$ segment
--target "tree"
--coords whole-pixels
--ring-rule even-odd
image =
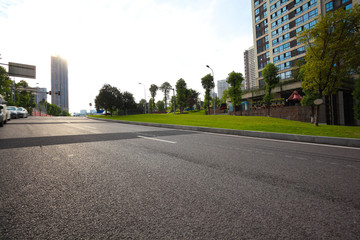
[[[265,67],[262,73],[266,86],[265,95],[263,98],[264,103],[265,103],[268,110],[267,113],[268,118],[270,115],[270,110],[271,100],[273,99],[273,95],[271,92],[275,85],[279,83],[280,79],[280,78],[278,75],[278,68],[272,63],[268,63]]]
[[[221,101],[221,103],[226,103],[227,99],[228,97],[229,99],[228,90],[229,89],[225,89],[222,94]]]
[[[237,73],[233,71],[232,72],[228,74],[228,77],[226,81],[230,84],[230,87],[228,89],[228,94],[231,101],[235,108],[235,113],[236,111],[236,106],[241,104],[241,96],[242,92],[241,88],[242,82],[244,79],[242,74],[241,73]]]
[[[346,10],[340,9],[332,12],[328,12],[325,16],[321,17],[318,22],[314,27],[303,32],[298,35],[298,40],[306,45],[306,54],[305,59],[306,63],[302,67],[304,74],[304,79],[302,82],[302,89],[319,99],[336,93],[338,89],[351,79],[353,74],[359,74],[360,59],[357,53],[360,52],[360,6],[355,4],[351,10]],[[315,114],[314,125],[318,127],[319,105],[315,105]]]
[[[177,108],[175,101],[176,103],[176,96],[171,96],[171,100],[169,104],[170,106],[170,112],[174,112],[172,111],[176,112],[176,106]]]
[[[11,97],[11,84],[12,82],[8,75],[8,74],[4,68],[0,66],[0,95],[1,95],[6,99],[4,100],[9,101]]]
[[[186,83],[184,79],[180,78],[176,83],[176,101],[178,108],[179,106],[180,112],[181,113],[183,113],[184,108],[186,107],[187,93],[187,87]]]
[[[139,103],[137,104],[137,108],[138,112],[143,113],[145,112],[145,108],[146,100],[145,99],[141,99]]]
[[[157,110],[160,112],[165,111],[165,106],[163,101],[158,101],[156,104]]]
[[[314,120],[314,112],[315,106],[314,102],[316,98],[312,93],[305,90],[303,90],[305,94],[302,99],[301,101],[301,105],[304,106],[310,106],[311,108],[311,121],[313,124]],[[304,78],[304,68],[301,67],[305,64],[305,60],[301,59],[296,62],[295,67],[292,72],[293,79],[298,82],[302,82]]]
[[[97,95],[95,99],[95,103],[96,109],[100,109],[101,108],[105,109],[106,112],[110,111],[112,117],[113,110],[114,111],[117,109],[121,109],[123,100],[121,92],[115,87],[112,86],[108,84],[105,84],[100,90],[98,95]]]
[[[198,100],[199,94],[200,93],[195,90],[191,89],[187,89],[186,96],[186,106],[191,109],[195,107],[193,106],[196,105]]]
[[[159,88],[157,85],[153,84],[152,84],[149,89],[151,97],[152,97],[152,101],[150,101],[150,110],[152,113],[153,109],[155,109],[156,105],[155,107],[155,99],[156,93]]]
[[[171,84],[167,82],[164,82],[160,87],[159,89],[164,93],[164,99],[165,105],[165,109],[167,109],[167,100],[169,97],[169,92],[172,88]]]
[[[353,108],[354,112],[354,115],[356,119],[360,120],[360,77],[355,80],[355,87],[353,92],[353,96],[355,101]]]
[[[129,114],[128,113],[128,110],[133,109],[137,108],[136,107],[136,104],[134,99],[133,94],[132,94],[129,92],[125,91],[122,95],[123,100],[122,102],[123,106],[122,104],[122,108],[124,111],[125,115]]]
[[[202,78],[201,81],[202,85],[205,90],[205,94],[204,105],[205,105],[207,110],[208,110],[208,114],[210,114],[210,103],[212,99],[210,95],[210,92],[215,86],[213,78],[214,77],[210,75],[212,74],[208,74]]]

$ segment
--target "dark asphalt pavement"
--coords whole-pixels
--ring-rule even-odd
[[[82,118],[33,118],[12,120],[5,127],[0,129],[0,239],[225,239],[360,239],[360,149],[345,147],[320,145],[177,130],[106,122]]]

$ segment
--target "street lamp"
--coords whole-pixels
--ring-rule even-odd
[[[146,114],[146,89],[145,85],[139,82],[139,84],[144,86],[144,91],[145,101],[144,114]]]
[[[215,110],[215,95],[214,97],[215,93],[215,82],[213,69],[208,65],[205,66],[210,69],[211,69],[214,83],[213,94],[213,99],[214,111],[214,115],[216,115]]]
[[[172,88],[173,92],[173,102],[174,114],[175,116],[175,111],[176,107],[175,102],[175,88]]]

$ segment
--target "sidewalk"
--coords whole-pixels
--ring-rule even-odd
[[[156,127],[169,128],[183,130],[206,132],[224,134],[252,137],[272,139],[281,140],[302,142],[333,145],[352,147],[360,148],[360,139],[346,138],[329,137],[317,136],[304,135],[288,134],[280,133],[264,132],[241,130],[226,129],[205,127],[189,126],[180,125],[162,124],[157,123],[139,122],[125,121],[119,120],[103,119],[88,117],[86,118],[93,119],[103,121],[113,122],[127,124],[139,125]]]

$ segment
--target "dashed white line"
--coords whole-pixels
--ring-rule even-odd
[[[176,144],[176,142],[164,140],[160,139],[147,137],[143,136],[137,136],[140,138],[151,140],[163,142],[174,144]]]

